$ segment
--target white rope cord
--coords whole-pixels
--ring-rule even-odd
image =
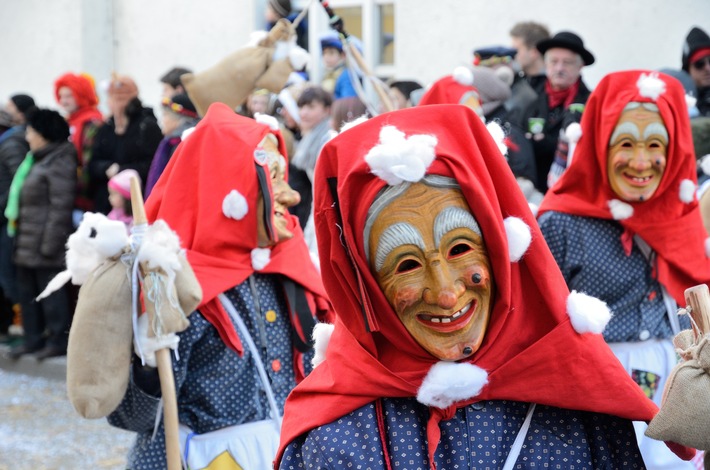
[[[222,293],[217,296],[224,307],[232,318],[243,335],[246,343],[252,354],[261,380],[265,390],[272,414],[272,418],[279,431],[281,427],[281,418],[271,386],[264,366],[259,355],[259,352],[245,324],[239,314],[234,307],[229,299]]]

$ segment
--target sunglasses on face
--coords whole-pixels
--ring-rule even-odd
[[[710,56],[707,56],[703,58],[696,61],[692,63],[693,68],[700,70],[707,66],[710,62]]]

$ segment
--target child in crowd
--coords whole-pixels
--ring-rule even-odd
[[[168,98],[163,98],[162,105],[161,131],[164,136],[157,148],[149,169],[144,192],[144,199],[148,197],[181,141],[184,132],[191,128],[194,128],[199,121],[199,117],[195,107],[187,94],[180,93]]]
[[[253,119],[257,113],[270,114],[270,111],[272,99],[272,93],[268,90],[264,88],[259,88],[250,93],[244,104],[237,109],[237,112],[242,115]]]
[[[350,72],[346,66],[346,55],[343,48],[343,44],[335,31],[329,31],[321,35],[320,42],[321,46],[323,63],[325,68],[325,73],[320,85],[327,91],[333,95],[334,99],[338,99],[357,95]]]
[[[133,220],[130,189],[130,182],[132,177],[136,177],[140,185],[141,180],[138,172],[132,169],[127,169],[118,173],[108,180],[109,202],[112,208],[107,216],[109,219],[124,222],[129,230],[133,224]]]

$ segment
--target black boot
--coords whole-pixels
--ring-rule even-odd
[[[18,360],[21,356],[34,353],[40,350],[40,347],[31,348],[24,344],[14,347],[9,351],[8,356],[13,360]]]

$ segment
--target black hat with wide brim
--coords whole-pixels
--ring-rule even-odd
[[[565,31],[556,34],[549,39],[541,41],[536,46],[539,51],[543,54],[548,50],[552,48],[562,48],[570,50],[580,55],[582,58],[585,65],[590,65],[594,63],[595,59],[593,54],[589,51],[585,49],[583,41],[579,36],[571,32]]]

